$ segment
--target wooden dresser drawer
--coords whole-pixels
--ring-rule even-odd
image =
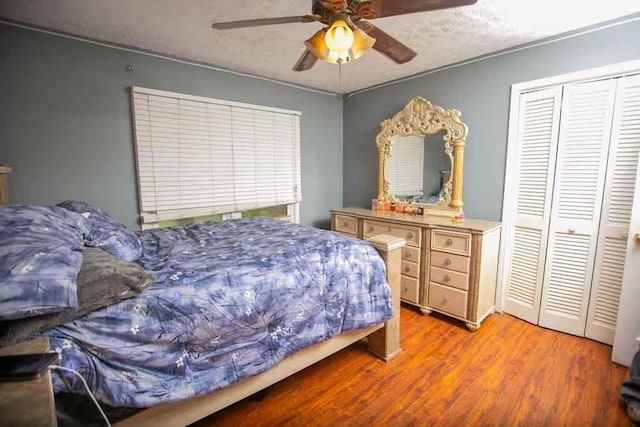
[[[421,240],[421,230],[419,227],[403,226],[382,222],[367,220],[363,220],[363,237],[370,237],[379,234],[387,234],[402,238],[406,240],[408,245],[419,247]]]
[[[346,233],[353,235],[357,235],[357,219],[353,217],[340,215],[335,215],[334,219],[334,223],[335,231]]]
[[[391,225],[389,228],[389,234],[398,237],[405,239],[407,241],[407,245],[420,246],[421,236],[421,229],[416,227],[403,226]]]
[[[432,282],[436,282],[448,286],[454,287],[463,290],[468,290],[468,276],[467,274],[439,268],[432,266],[430,269],[430,273],[429,280]]]
[[[363,220],[363,233],[364,237],[369,237],[374,236],[380,234],[390,234],[389,227],[387,223],[380,222],[367,220]]]
[[[418,304],[419,288],[419,280],[408,276],[402,275],[401,278],[401,299],[410,302],[414,304]]]
[[[419,271],[418,264],[413,262],[403,260],[401,263],[401,274],[409,276],[416,278],[419,278]]]
[[[401,256],[402,260],[410,261],[418,263],[420,259],[420,249],[415,247],[409,246],[404,246],[401,250]]]
[[[429,287],[428,306],[436,310],[443,311],[462,318],[466,318],[467,300],[467,292],[456,289],[443,286],[430,282]]]
[[[447,230],[433,229],[431,236],[431,248],[440,251],[468,256],[470,255],[471,237],[471,233],[457,232]]]
[[[435,251],[431,251],[431,266],[436,267],[443,268],[460,272],[464,273],[468,273],[469,271],[470,258],[464,256]]]

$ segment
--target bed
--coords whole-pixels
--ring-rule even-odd
[[[147,231],[137,235],[141,246],[120,254],[154,276],[153,283],[138,294],[102,308],[85,313],[73,320],[38,333],[49,338],[51,348],[61,354],[60,364],[77,370],[83,374],[100,401],[115,407],[149,408],[119,423],[123,425],[186,425],[248,396],[365,337],[370,351],[387,361],[399,353],[399,251],[403,240],[388,236],[377,236],[373,244],[382,253],[380,258],[371,244],[330,232],[270,218],[256,218],[197,224]],[[105,215],[109,224],[88,224],[82,241],[104,249],[127,246],[127,239],[135,240],[128,231],[122,238],[122,226],[102,212],[83,204],[66,204],[68,210],[79,215],[64,220],[79,222]],[[57,392],[83,393],[81,384],[72,375],[53,374],[54,387]],[[103,239],[88,236],[93,230]]]

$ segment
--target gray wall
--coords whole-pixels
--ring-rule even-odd
[[[342,126],[343,104],[340,98],[262,80],[239,76],[196,66],[0,24],[0,163],[9,164],[14,168],[9,177],[11,203],[53,204],[66,199],[85,200],[105,209],[129,227],[137,228],[138,207],[131,118],[129,88],[133,85],[183,93],[302,111],[301,127],[302,187],[301,221],[306,224],[328,226],[329,209],[342,207]],[[126,72],[127,63],[135,67],[133,72]]]
[[[344,103],[344,205],[369,206],[371,198],[377,194],[377,155],[375,139],[381,121],[392,116],[415,96],[421,96],[445,108],[454,108],[462,111],[462,119],[469,128],[464,164],[464,191],[463,198],[467,217],[497,220],[501,218],[507,140],[508,120],[511,84],[547,77],[640,58],[640,22],[637,21],[610,28],[472,63],[347,97]]]

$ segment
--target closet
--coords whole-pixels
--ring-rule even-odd
[[[517,113],[516,133],[514,153],[510,155],[505,187],[505,201],[510,200],[503,213],[503,257],[504,311],[540,326],[594,339],[609,344],[613,342],[626,255],[629,230],[640,148],[640,74],[593,81],[565,84],[520,94]]]

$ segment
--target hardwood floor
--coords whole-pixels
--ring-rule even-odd
[[[593,341],[541,328],[507,315],[494,314],[487,319],[477,333],[468,332],[461,324],[436,315],[424,316],[410,308],[403,307],[401,314],[403,353],[386,364],[367,353],[362,343],[356,344],[273,386],[262,400],[244,400],[197,423],[196,427],[233,426],[412,426],[452,425],[487,426],[617,426],[631,426],[618,391],[621,382],[628,374],[628,368],[610,362],[611,347]]]

